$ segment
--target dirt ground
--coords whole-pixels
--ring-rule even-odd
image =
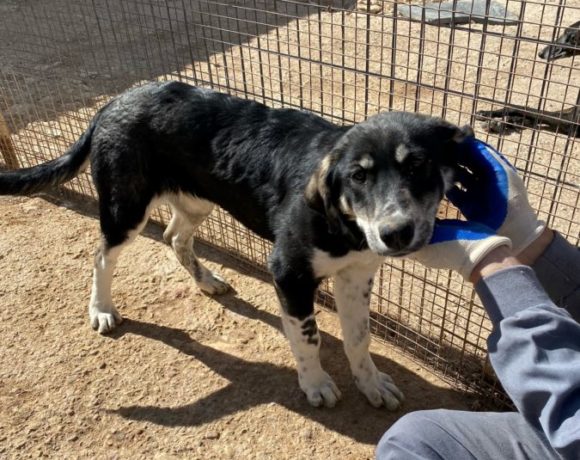
[[[273,287],[254,273],[239,273],[233,259],[200,244],[197,251],[234,286],[236,293],[214,298],[202,295],[161,238],[160,228],[152,226],[121,256],[114,283],[114,300],[126,319],[116,333],[101,337],[89,327],[87,309],[91,279],[92,253],[98,240],[98,221],[89,215],[43,199],[1,197],[0,204],[2,232],[0,242],[0,458],[18,458],[44,456],[56,458],[222,458],[357,459],[371,458],[382,433],[405,412],[438,407],[468,409],[472,399],[454,390],[393,348],[373,342],[374,359],[380,369],[391,374],[408,399],[397,413],[372,408],[354,386],[342,348],[337,317],[323,310],[317,315],[323,335],[322,361],[343,392],[343,399],[335,409],[311,409],[299,388],[290,350],[282,334]]]

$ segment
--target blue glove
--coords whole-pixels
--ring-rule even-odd
[[[545,223],[539,220],[529,203],[526,188],[513,165],[497,151],[487,144],[474,138],[469,138],[464,141],[465,147],[459,159],[461,168],[457,176],[462,188],[455,186],[447,194],[448,198],[462,213],[468,220],[480,223],[495,231],[500,235],[508,237],[512,242],[514,254],[518,254],[540,236],[545,227]]]

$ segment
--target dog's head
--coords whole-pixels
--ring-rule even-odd
[[[402,256],[418,250],[430,241],[438,206],[445,192],[453,185],[459,145],[466,137],[474,135],[470,127],[460,128],[442,120],[410,113],[382,113],[354,126],[343,135],[328,155],[324,157],[306,188],[305,197],[310,206],[326,214],[329,224],[346,234],[356,232],[362,233],[369,248],[377,254],[388,256]]]
[[[539,57],[548,61],[552,61],[563,58],[569,57],[580,53],[580,21],[579,21],[566,28],[564,32],[554,43],[543,48],[538,55]]]

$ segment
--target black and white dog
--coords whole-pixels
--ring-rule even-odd
[[[580,137],[580,92],[575,105],[556,111],[545,111],[530,107],[512,105],[493,110],[485,110],[477,111],[475,116],[477,120],[485,122],[485,130],[500,134],[507,134],[520,131],[526,127],[546,129],[553,132],[566,134],[575,137]],[[553,43],[542,49],[537,56],[550,62],[580,54],[580,20],[565,29],[563,34]]]
[[[552,61],[580,54],[580,22],[579,20],[566,28],[562,34],[557,38],[555,42],[542,49],[538,55],[539,57],[548,61]]]
[[[121,250],[134,240],[145,225],[152,209],[163,201],[172,208],[172,218],[164,234],[182,265],[189,271],[203,292],[220,295],[229,289],[225,281],[198,261],[193,249],[193,233],[217,204],[260,236],[274,242],[269,265],[282,308],[282,322],[298,367],[299,384],[312,405],[334,406],[341,393],[319,362],[320,337],[313,309],[314,293],[322,279],[333,275],[337,308],[343,332],[345,348],[357,386],[373,405],[396,409],[404,397],[389,376],[378,371],[369,354],[369,296],[375,272],[385,256],[404,256],[424,246],[430,239],[438,206],[447,187],[451,184],[460,143],[470,132],[438,119],[407,113],[382,113],[354,126],[337,126],[311,113],[288,109],[271,109],[261,104],[177,82],[155,83],[127,91],[101,109],[83,135],[64,156],[35,167],[0,173],[0,194],[31,194],[72,179],[90,164],[99,199],[102,243],[96,254],[89,312],[91,325],[101,333],[109,332],[122,321],[110,295],[114,266]]]

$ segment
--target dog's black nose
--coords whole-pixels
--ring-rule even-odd
[[[384,227],[380,232],[380,236],[382,240],[389,249],[398,250],[402,250],[409,246],[414,236],[414,225],[411,223],[407,223],[395,228],[391,227]]]

